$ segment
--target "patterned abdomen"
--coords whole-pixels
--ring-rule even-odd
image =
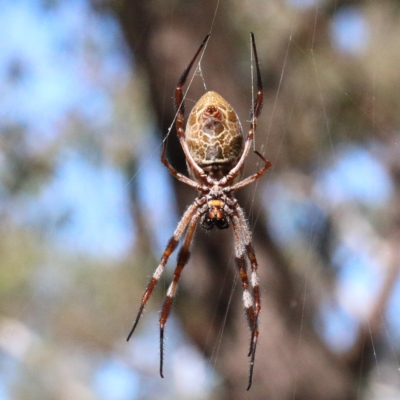
[[[185,140],[188,146],[189,150],[195,161],[202,169],[214,179],[220,179],[230,171],[238,162],[243,150],[243,135],[241,125],[237,115],[230,104],[217,93],[210,91],[203,95],[195,105],[190,113],[187,124],[185,134]],[[188,164],[190,174],[195,180],[195,177]]]

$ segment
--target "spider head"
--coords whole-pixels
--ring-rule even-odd
[[[225,204],[222,200],[215,199],[208,201],[208,208],[207,212],[203,216],[201,222],[202,227],[207,230],[211,230],[215,225],[219,229],[225,229],[229,228],[229,222],[228,218],[225,213],[223,208]]]

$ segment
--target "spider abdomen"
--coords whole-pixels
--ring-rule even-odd
[[[238,162],[243,151],[243,135],[241,125],[238,116],[230,104],[217,93],[211,91],[204,94],[194,106],[189,116],[185,133],[185,138],[188,148],[196,163],[208,174],[214,179],[219,180],[229,172]]]

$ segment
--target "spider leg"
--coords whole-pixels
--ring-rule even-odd
[[[258,318],[261,308],[258,278],[258,265],[254,250],[251,242],[246,245],[246,249],[249,260],[250,260],[252,273],[251,274],[251,284],[253,289],[253,293],[255,305],[254,311],[255,319],[255,325],[259,324],[258,323]],[[254,340],[256,341],[254,337],[252,343],[254,346]],[[250,352],[251,354],[252,350],[251,348]]]
[[[170,256],[175,249],[182,235],[193,216],[198,209],[200,204],[196,201],[187,209],[179,223],[173,235],[169,241],[163,254],[161,258],[160,262],[151,279],[145,291],[142,296],[141,304],[137,315],[132,328],[127,338],[127,342],[130,339],[138,324],[140,317],[147,302],[160,278],[164,270],[166,264]]]
[[[166,143],[166,139],[163,144],[163,149],[161,157],[161,161],[168,169],[172,175],[180,181],[187,184],[187,185],[191,186],[200,191],[201,191],[202,187],[196,182],[182,174],[176,171],[176,170],[169,162],[166,157],[167,141]]]
[[[176,125],[176,129],[178,137],[186,158],[193,170],[204,181],[206,181],[207,176],[202,168],[200,168],[194,160],[185,141],[184,128],[183,130],[184,112],[183,93],[182,89],[187,79],[189,73],[193,65],[200,53],[203,48],[209,40],[210,34],[208,34],[203,41],[188,66],[187,66],[178,82],[177,86],[175,90],[175,106],[177,110]]]
[[[255,42],[254,35],[255,34],[251,33],[251,38],[256,68],[257,78],[257,95],[251,112],[251,116],[250,129],[246,140],[244,149],[242,154],[238,162],[235,166],[226,176],[222,181],[229,183],[237,176],[241,169],[248,155],[251,148],[254,136],[257,126],[257,119],[261,113],[263,102],[263,87],[257,52]]]
[[[249,283],[247,273],[246,263],[245,258],[245,243],[243,242],[241,222],[239,218],[235,215],[232,219],[232,223],[234,235],[235,243],[235,259],[238,270],[242,283],[243,297],[243,301],[248,322],[251,333],[254,329],[255,317],[253,297],[249,291]]]
[[[192,67],[194,63],[199,55],[201,51],[208,41],[210,36],[210,34],[208,34],[204,39],[201,44],[196,53],[188,65],[185,69],[178,82],[175,93],[175,105],[176,109],[178,112],[178,114],[182,114],[182,119],[184,114],[184,109],[182,89],[186,81]]]
[[[166,297],[162,308],[160,320],[160,375],[163,379],[164,345],[164,330],[171,308],[172,304],[177,288],[179,279],[182,271],[189,259],[190,255],[190,247],[197,224],[202,212],[198,212],[192,216],[188,226],[185,239],[177,259],[177,265],[174,272],[173,280],[168,289]]]
[[[258,318],[261,307],[259,290],[258,281],[258,276],[257,271],[258,265],[256,260],[254,251],[250,243],[246,248],[248,252],[248,256],[251,261],[252,269],[251,281],[253,289],[253,293],[255,304],[254,327],[251,337],[250,348],[248,356],[250,357],[250,363],[249,384],[247,390],[249,390],[251,386],[252,382],[253,373],[255,358],[256,351],[258,340],[259,333],[258,326]]]
[[[243,209],[236,203],[234,211],[234,217],[232,218],[234,233],[236,230],[235,237],[236,258],[241,258],[244,261],[240,261],[245,267],[244,254],[246,252],[251,264],[251,283],[253,291],[253,295],[251,297],[247,289],[247,296],[249,296],[248,304],[251,304],[253,315],[249,319],[249,323],[251,332],[250,349],[248,355],[250,359],[249,383],[248,384],[247,390],[249,390],[252,384],[255,356],[259,333],[258,328],[258,318],[261,307],[258,280],[258,265],[253,247],[251,243],[251,234]],[[243,289],[245,289],[245,280],[248,288],[247,273],[244,279],[242,277]],[[246,304],[245,291],[243,297],[244,304],[246,309]],[[237,256],[239,252],[240,257]]]
[[[243,210],[237,203],[236,208],[236,214],[240,222],[239,225],[243,236],[244,246],[246,250],[247,255],[251,265],[251,279],[250,281],[252,286],[254,302],[254,317],[255,327],[258,327],[258,318],[261,308],[259,288],[258,277],[258,264],[253,247],[251,241],[251,237],[250,230]],[[257,339],[254,335],[259,332],[255,330],[252,333],[252,338],[250,351],[249,356],[254,352],[253,347]]]
[[[176,122],[176,131],[186,158],[198,175],[204,178],[205,177],[205,173],[195,162],[190,153],[184,138],[184,131],[183,127],[184,115],[184,110],[183,93],[182,89],[187,79],[189,73],[195,61],[211,35],[209,33],[205,38],[191,61],[184,71],[178,82],[175,92],[175,107],[177,111]],[[169,162],[166,157],[167,142],[164,139],[161,161],[169,170],[171,174],[179,180],[201,191],[201,187],[198,183],[176,171],[176,170]]]
[[[258,56],[256,48],[254,35],[251,31],[251,38],[256,67],[257,75],[257,96],[254,102],[254,106],[252,112],[252,118],[258,118],[261,112],[263,103],[263,85],[260,70]]]
[[[251,387],[253,376],[255,353],[258,335],[258,329],[256,315],[254,308],[253,296],[251,294],[248,289],[249,284],[246,269],[246,264],[244,256],[246,249],[246,244],[243,233],[247,234],[248,232],[243,232],[243,222],[236,212],[232,219],[232,223],[235,239],[235,251],[236,261],[242,283],[243,293],[243,301],[248,321],[251,334],[250,350],[248,356],[251,356],[250,360],[249,381],[247,389],[248,391]]]
[[[264,163],[264,164],[260,169],[259,171],[252,175],[246,178],[227,188],[228,190],[226,191],[234,191],[239,189],[253,182],[262,176],[271,166],[272,165],[270,161],[267,160],[257,151],[254,152],[261,158]]]

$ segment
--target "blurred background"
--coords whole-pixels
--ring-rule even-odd
[[[400,2],[392,0],[245,0],[169,0],[1,0],[0,5],[0,315],[0,399],[77,400],[190,399],[394,400],[400,398],[400,209],[398,200],[400,187]],[[139,307],[141,295],[183,211],[195,198],[194,190],[173,179],[159,161],[162,141],[169,130],[168,157],[177,170],[186,173],[185,161],[172,124],[175,116],[172,97],[178,79],[208,31],[212,35],[186,98],[187,111],[206,90],[216,90],[233,105],[247,134],[252,95],[250,32],[255,34],[265,89],[265,100],[254,145],[274,165],[263,178],[236,193],[251,226],[259,266],[262,301],[259,342],[252,390],[246,393],[249,335],[234,263],[231,230],[205,233],[198,228],[190,261],[182,275],[179,292],[166,328],[165,379],[159,377],[158,314],[173,272],[176,255],[172,256],[131,341],[125,341]],[[249,175],[259,167],[257,156],[249,155],[244,174]]]

